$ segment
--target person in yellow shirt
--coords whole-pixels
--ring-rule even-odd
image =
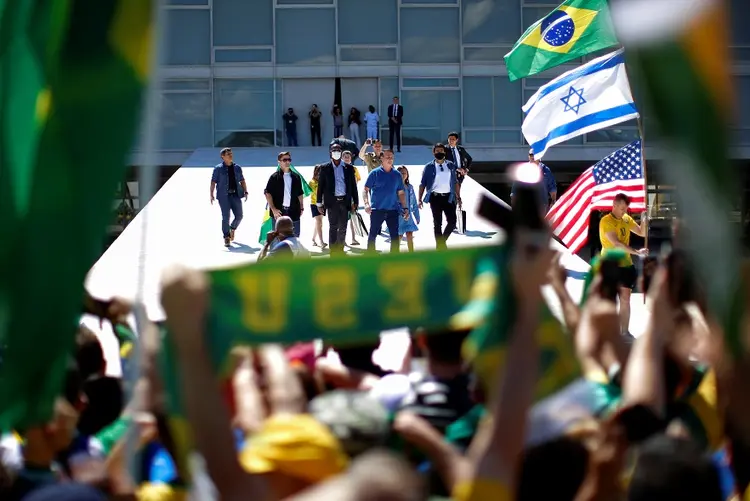
[[[314,222],[313,240],[312,245],[324,249],[328,246],[323,240],[322,228],[323,216],[320,212],[317,206],[317,195],[320,171],[321,167],[319,164],[314,170],[313,177],[309,184],[311,190],[311,212]]]
[[[621,330],[624,335],[631,336],[629,332],[630,310],[630,298],[637,281],[637,272],[630,255],[645,256],[649,253],[647,249],[635,249],[630,246],[630,238],[631,232],[644,238],[647,233],[648,217],[644,212],[639,226],[627,212],[631,199],[623,193],[618,193],[614,199],[611,212],[602,218],[599,225],[599,232],[602,249],[602,253],[609,249],[617,248],[624,250],[627,254],[620,264],[619,271],[619,313]]]

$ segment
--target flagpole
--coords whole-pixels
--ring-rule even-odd
[[[644,236],[644,248],[648,248],[650,221],[649,199],[646,163],[645,146],[644,129],[642,119],[639,113],[637,120],[638,133],[641,141],[641,165],[644,183],[645,201],[645,210],[644,212],[649,219],[647,222],[646,229]]]

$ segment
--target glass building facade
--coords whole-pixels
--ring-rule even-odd
[[[405,110],[403,132],[404,144],[429,144],[445,138],[450,131],[459,131],[466,146],[522,147],[521,105],[548,80],[584,61],[578,60],[537,77],[510,82],[502,59],[525,28],[557,6],[547,0],[167,0],[162,16],[161,65],[165,78],[159,101],[162,152],[187,152],[203,146],[284,146],[282,114],[291,106],[299,117],[298,130],[300,147],[311,145],[307,113],[313,102],[323,111],[323,139],[333,136],[331,106],[338,101],[345,111],[354,106],[364,113],[370,104],[384,117],[393,97],[398,95]],[[742,24],[750,18],[750,1],[730,0],[735,77],[738,99],[734,146],[750,146],[750,32]],[[637,136],[635,123],[628,123],[571,140],[559,147],[582,152],[591,145],[622,145]],[[387,119],[381,119],[381,137],[387,137]]]

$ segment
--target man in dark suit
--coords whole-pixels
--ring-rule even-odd
[[[456,164],[457,168],[462,169],[467,173],[469,172],[473,159],[465,149],[465,148],[459,145],[459,136],[458,132],[451,132],[448,136],[448,144],[446,148],[446,159]],[[461,196],[461,185],[465,177],[461,172],[457,172],[457,184],[456,194],[459,200]]]
[[[278,168],[269,178],[264,192],[274,224],[281,216],[288,216],[293,223],[295,237],[300,237],[300,221],[304,206],[303,202],[304,194],[301,177],[291,170],[291,154],[285,150],[277,155]]]
[[[393,99],[393,104],[389,105],[388,109],[389,125],[389,134],[390,142],[389,140],[390,149],[393,150],[394,136],[395,135],[397,143],[397,151],[401,152],[401,129],[403,121],[404,109],[399,103],[399,98],[395,95]]]
[[[347,213],[357,211],[359,202],[357,185],[353,166],[345,163],[341,160],[342,148],[340,144],[330,144],[330,153],[331,161],[325,164],[321,164],[317,195],[317,206],[322,216],[327,214],[329,225],[329,243],[332,253],[342,253],[345,241],[347,228]]]

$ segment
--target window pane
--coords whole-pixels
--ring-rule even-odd
[[[488,105],[492,102],[492,77],[463,77],[464,104],[463,119],[464,127],[493,127],[493,118],[492,107]]]
[[[731,38],[731,45],[740,46],[750,46],[750,31],[747,24],[750,19],[750,3],[746,0],[730,0]]]
[[[500,62],[504,60],[504,56],[510,49],[506,47],[468,47],[464,47],[464,62]]]
[[[273,130],[275,125],[274,108],[274,93],[273,80],[254,80],[216,79],[214,83],[214,104],[215,126],[217,130],[228,131],[253,130]]]
[[[522,144],[522,139],[520,131],[495,130],[494,136],[494,140],[495,144],[518,145]]]
[[[167,40],[165,50],[165,65],[209,65],[211,44],[210,35],[210,13],[208,9],[169,9],[165,11]]]
[[[522,94],[521,83],[517,81],[511,82],[505,77],[496,77],[493,79],[494,91],[494,125],[497,127],[520,127],[522,120],[522,108],[521,96]]]
[[[444,140],[439,129],[435,128],[404,128],[402,131],[402,145],[427,145],[431,146],[438,142],[443,142]],[[382,140],[386,141],[389,140],[389,136],[388,129],[386,129],[382,136]]]
[[[401,81],[404,88],[437,87],[437,88],[444,87],[459,87],[459,82],[457,78],[405,78]]]
[[[206,5],[208,4],[208,0],[167,0],[165,3],[168,5]]]
[[[731,52],[733,60],[746,61],[750,61],[750,47],[746,48],[731,48]]]
[[[623,124],[599,130],[586,134],[586,143],[613,143],[619,145],[627,144],[638,139],[639,135],[635,121],[631,121]]]
[[[190,150],[201,147],[205,147],[211,143],[211,97],[209,93],[162,93],[160,107],[161,145],[161,150]]]
[[[458,63],[460,58],[459,24],[458,23],[459,13],[457,8],[437,8],[433,9],[419,8],[401,8],[401,59],[403,63]]]
[[[338,0],[338,32],[339,44],[398,44],[397,5],[397,0]],[[377,24],[371,24],[367,21],[377,19]]]
[[[276,64],[335,64],[336,45],[335,40],[335,14],[334,9],[278,9],[276,13]],[[314,36],[304,36],[309,33]]]
[[[460,132],[461,124],[461,94],[457,89],[452,91],[442,91],[439,93],[440,99],[440,116],[441,140],[445,142],[449,133],[456,131]]]
[[[166,80],[162,82],[163,90],[182,91],[210,91],[210,81],[206,79],[207,80]]]
[[[346,47],[342,47],[339,52],[341,62],[395,62],[397,59],[397,48],[376,48],[360,47],[356,48]]]
[[[551,6],[547,6],[545,7],[524,7],[522,11],[522,21],[523,25],[522,28],[524,31],[530,26],[536,22],[542,19],[553,11],[556,8]]]
[[[213,33],[215,46],[269,45],[273,45],[273,0],[213,0]]]
[[[277,5],[332,5],[334,2],[334,0],[277,0]]]
[[[274,146],[274,131],[251,131],[253,132],[242,131],[238,132],[234,131],[217,131],[214,136],[214,147],[267,147]]]
[[[402,4],[452,4],[454,5],[458,3],[458,0],[402,0]]]
[[[272,49],[216,49],[214,53],[214,59],[216,63],[241,63],[245,62],[262,63],[268,63],[272,62]]]
[[[484,43],[488,44],[515,43],[522,30],[521,23],[520,2],[505,0],[462,0],[463,43]]]
[[[493,144],[493,132],[490,130],[484,130],[480,131],[476,130],[466,130],[463,135],[461,139],[462,144]]]
[[[409,137],[420,137],[424,139],[430,138],[433,142],[446,139],[448,133],[460,128],[460,91],[414,90],[404,90],[402,94],[404,109],[404,138],[407,137],[407,128]],[[418,136],[425,133],[427,129],[435,129],[427,135]],[[405,138],[403,144],[424,144],[422,143],[407,143]],[[419,133],[413,131],[412,129],[418,129]]]
[[[379,82],[380,100],[378,112],[381,117],[381,125],[387,127],[388,123],[387,114],[388,107],[392,102],[393,96],[399,96],[399,87],[398,78],[389,77],[385,78],[380,78]]]
[[[430,128],[439,126],[440,114],[440,99],[439,95],[440,91],[434,90],[402,90],[402,103],[404,107],[404,127],[425,127]]]
[[[737,101],[739,113],[737,113],[739,126],[743,128],[750,128],[750,76],[737,76],[735,80],[737,88]]]
[[[750,129],[736,129],[732,131],[731,139],[731,143],[734,144],[750,145]]]

